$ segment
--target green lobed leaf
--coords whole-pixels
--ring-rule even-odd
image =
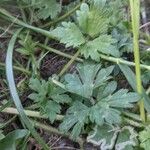
[[[114,91],[115,93],[115,91],[117,88],[117,82],[115,81],[110,81],[109,84],[105,85],[100,87],[98,91],[97,98],[98,101],[102,99],[103,98],[107,97],[107,96],[112,94]],[[104,92],[101,92],[102,91]]]
[[[99,125],[103,125],[105,122],[109,124],[120,124],[122,119],[120,115],[122,113],[118,110],[110,107],[109,109],[109,104],[106,103],[108,102],[103,102],[100,104],[101,103],[97,104],[91,108],[90,115],[90,120],[94,123],[98,124]]]
[[[74,137],[72,138],[77,138],[79,135],[81,131],[81,130],[84,126],[84,125],[86,122],[88,118],[87,119],[89,112],[89,111],[88,107],[81,103],[82,102],[75,101],[77,102],[74,102],[72,106],[68,109],[63,121],[60,125],[60,127],[59,127],[61,131],[67,132],[69,130],[73,127],[73,129],[71,133],[71,135]]]
[[[77,94],[86,98],[90,98],[92,96],[93,92],[93,90],[101,85],[105,82],[110,79],[110,76],[109,76],[113,70],[113,66],[109,67],[105,69],[101,69],[100,71],[101,65],[97,64],[95,64],[89,63],[91,64],[86,63],[84,64],[79,64],[77,67],[77,69],[79,73],[78,75],[76,74],[69,74],[65,75],[66,87],[67,90],[73,93]]]
[[[66,89],[70,92],[78,95],[78,97],[72,97],[75,101],[75,103],[67,110],[67,114],[65,117],[63,122],[60,127],[64,132],[66,132],[72,128],[73,128],[72,133],[72,135],[76,137],[82,130],[83,127],[84,129],[85,124],[92,123],[101,126],[105,124],[114,125],[120,124],[122,120],[121,114],[124,108],[128,109],[134,107],[134,103],[138,101],[141,97],[136,93],[134,92],[130,92],[129,93],[127,89],[121,89],[117,91],[116,92],[117,87],[117,83],[115,81],[107,82],[111,77],[110,76],[114,68],[114,66],[110,66],[106,68],[101,68],[101,64],[89,63],[86,63],[82,64],[78,64],[77,67],[77,71],[79,72],[72,74],[67,74],[65,77],[65,81]],[[77,131],[77,128],[79,128],[79,131]]]
[[[96,88],[100,86],[101,85],[105,84],[105,82],[112,78],[110,75],[113,71],[114,70],[114,66],[109,66],[105,68],[103,68],[98,72],[97,77],[95,80],[95,83],[94,88]]]
[[[111,149],[118,150],[133,150],[133,147],[137,145],[137,134],[132,127],[128,126],[125,126],[121,128],[119,127],[115,127],[107,125],[103,125],[105,126],[96,126],[92,132],[90,133],[89,134],[87,138],[87,142],[89,142],[97,146],[99,146],[100,149],[105,150]]]
[[[138,101],[138,99],[139,101],[141,97],[136,93],[134,92],[128,92],[128,90],[124,89],[122,89],[120,90],[108,97],[103,99],[102,101],[106,101],[105,100],[109,103],[111,107],[126,108],[131,108],[135,105],[131,104],[134,103]]]
[[[49,86],[47,82],[44,80],[41,81],[36,78],[34,79],[35,78],[31,78],[29,83],[29,87],[37,93],[33,93],[28,96],[29,98],[36,101],[37,102],[43,102],[41,101],[45,100],[46,96],[48,92],[48,86]]]
[[[121,129],[116,142],[115,147],[116,150],[134,150],[134,146],[138,145],[137,137],[138,135],[136,131],[134,130],[135,129],[129,126],[126,126]]]
[[[49,17],[53,18],[52,19],[56,17],[61,10],[61,7],[59,3],[58,4],[56,0],[35,0],[35,6],[34,4],[35,8],[39,9],[37,11],[37,15],[40,19],[44,19],[44,20],[48,18]]]
[[[45,111],[48,116],[48,117],[51,122],[52,124],[56,118],[57,114],[60,114],[61,110],[60,112],[61,108],[61,106],[57,103],[54,101],[48,101],[46,104],[45,108],[44,112]]]
[[[99,61],[100,58],[99,53],[99,52],[105,54],[109,54],[113,56],[119,57],[119,52],[115,46],[112,44],[116,43],[116,40],[114,39],[109,35],[108,35],[104,34],[106,35],[101,35],[97,38],[92,41],[88,41],[85,45],[81,46],[81,54],[83,54],[85,58],[91,57],[94,60]]]
[[[66,94],[65,95],[66,91],[58,87],[59,88],[53,88],[53,89],[50,94],[49,94],[54,101],[58,103],[64,104],[65,103],[70,103],[72,101],[70,97],[68,97],[70,96]]]
[[[90,5],[90,7],[85,3],[81,4],[81,6],[80,10],[77,11],[77,19],[80,27],[82,31],[92,37],[95,37],[99,35],[100,34],[108,33],[107,32],[109,20],[109,13],[108,9],[101,5],[102,4],[98,2],[96,2],[92,5]]]
[[[113,148],[115,144],[115,142],[117,138],[118,132],[119,134],[119,129],[117,128],[112,128],[111,126],[105,125],[103,126],[97,126],[93,129],[95,130],[90,133],[89,134],[87,138],[87,142],[89,142],[97,146],[100,146],[100,149],[105,150],[109,149],[113,149]]]
[[[103,87],[98,90],[97,101],[98,101],[95,105],[91,107],[90,115],[90,119],[93,123],[94,122],[99,125],[103,125],[105,121],[106,122],[109,124],[117,124],[121,123],[121,119],[122,120],[120,115],[121,113],[120,109],[117,108],[131,108],[133,107],[135,102],[137,102],[140,98],[140,96],[136,93],[132,92],[128,92],[128,90],[124,89],[122,89],[114,93],[115,89],[109,89],[112,87],[116,88],[116,83],[114,82],[109,82],[106,87]]]
[[[55,37],[57,37],[60,41],[62,43],[66,44],[66,47],[71,47],[69,46],[77,47],[85,43],[85,41],[84,37],[81,32],[80,30],[75,23],[68,22],[67,24],[67,22],[63,22],[61,27],[58,27],[52,31],[51,30],[51,34]]]
[[[30,80],[29,87],[34,91],[28,97],[36,103],[37,103],[38,107],[40,108],[40,112],[43,114],[47,115],[52,124],[56,118],[57,114],[60,114],[61,110],[61,105],[59,104],[69,103],[71,102],[71,98],[66,94],[66,91],[58,87],[55,87],[55,86],[50,80],[48,81],[31,78]]]
[[[89,7],[86,3],[82,3],[80,7],[80,8],[81,9],[76,11],[77,17],[78,22],[79,26],[83,33],[86,33],[87,31],[87,25],[88,19]]]

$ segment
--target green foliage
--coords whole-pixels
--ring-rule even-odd
[[[100,58],[99,53],[100,52],[104,54],[109,54],[113,56],[119,57],[119,52],[113,44],[117,43],[116,42],[115,38],[114,40],[110,35],[108,35],[104,34],[106,35],[101,35],[97,38],[96,38],[93,40],[88,42],[82,46],[81,47],[81,54],[83,54],[85,58],[89,58],[90,57],[94,60],[99,61]]]
[[[83,32],[84,34],[88,34],[89,36],[93,38],[98,36],[98,35],[107,33],[109,20],[109,16],[110,16],[109,12],[105,6],[105,2],[104,2],[102,7],[101,3],[95,3],[89,7],[86,3],[83,3],[79,11],[77,11],[77,18],[79,26]]]
[[[29,57],[33,71],[30,75],[39,78],[31,78],[29,82],[29,88],[33,92],[27,97],[32,100],[36,107],[42,115],[47,116],[52,124],[56,120],[58,113],[64,116],[59,128],[64,133],[71,131],[72,138],[77,139],[80,134],[88,135],[87,141],[99,147],[99,149],[132,150],[138,145],[137,140],[137,134],[133,128],[129,124],[133,126],[140,127],[144,126],[141,121],[136,109],[132,109],[139,100],[143,99],[147,113],[150,113],[150,99],[142,86],[142,95],[137,95],[136,77],[130,68],[119,63],[123,63],[133,66],[132,62],[125,61],[120,58],[118,59],[113,57],[119,57],[125,52],[128,59],[128,52],[132,52],[133,46],[132,41],[131,24],[128,20],[128,13],[125,14],[126,10],[127,0],[122,1],[118,0],[87,0],[82,3],[78,11],[79,5],[68,12],[66,10],[70,7],[74,6],[80,2],[69,2],[69,5],[61,5],[58,0],[19,0],[13,4],[19,5],[23,19],[26,23],[14,17],[5,10],[0,9],[0,17],[12,21],[11,28],[15,23],[34,32],[27,32],[27,36],[22,35],[15,34],[9,45],[6,63],[8,81],[11,94],[22,119],[23,123],[27,126],[34,137],[45,149],[49,149],[46,144],[42,141],[25,115],[15,86],[12,68],[12,55],[15,42],[17,35],[20,39],[18,42],[21,46],[15,50],[21,54]],[[50,52],[41,52],[39,58],[34,56],[36,47],[44,44],[39,44],[33,40],[35,35],[34,31],[52,39],[49,43],[46,37],[45,44],[54,44],[54,40],[58,40],[67,47],[71,47],[81,53],[86,59],[90,58],[95,61],[87,62],[83,59],[78,58],[77,61],[83,61],[83,64],[78,64],[74,73],[68,73],[58,81],[53,78],[47,81],[42,79],[38,73],[37,69],[40,69],[41,60]],[[0,149],[16,149],[19,142],[21,138],[25,137],[26,132],[19,130],[12,132],[5,137],[2,130],[0,130]],[[114,72],[114,66],[104,61],[100,63],[93,63],[100,61],[100,57],[107,61],[116,62],[125,76],[132,88],[136,92],[131,92],[127,89],[120,89],[124,85],[120,79],[119,69],[116,66],[118,74]],[[141,148],[148,150],[150,143],[150,131],[149,126],[139,133],[139,139]],[[73,59],[65,66],[69,66],[75,59],[76,55],[74,57],[54,49],[55,48],[49,48],[50,51],[65,57]],[[141,63],[149,65],[149,49],[141,52]],[[148,86],[150,79],[149,71],[142,70],[142,77],[144,85]],[[49,23],[51,26],[51,31],[39,28],[48,26]],[[149,46],[150,40],[148,35],[144,42]],[[45,38],[38,36],[40,43],[44,42]],[[9,120],[10,122],[2,123],[0,128],[2,128],[13,120]],[[1,111],[10,105],[1,106]],[[62,17],[56,18],[61,11]],[[71,14],[77,9],[75,16]],[[18,87],[25,81],[22,79]],[[1,0],[6,3],[11,0]],[[119,86],[118,88],[116,80],[119,80]],[[143,65],[142,68],[148,68],[148,66]],[[7,94],[4,89],[4,96]],[[27,22],[31,24],[28,26]]]
[[[128,1],[126,0],[123,1],[117,0],[113,1],[110,1],[109,6],[110,11],[111,9],[111,14],[110,21],[111,31],[112,37],[116,39],[117,40],[117,44],[116,45],[119,50],[121,54],[125,52],[129,53],[132,52],[133,52],[132,35],[130,31],[131,31],[131,24],[128,19],[128,15],[129,14],[125,13],[126,9],[127,4],[128,6]]]
[[[97,104],[96,104],[91,108],[92,110],[90,116],[91,120],[96,123],[100,125],[101,125],[105,122],[109,123],[110,124],[116,124],[121,123],[121,115],[120,117],[121,111],[120,112],[119,108],[132,108],[134,105],[131,103],[137,102],[140,98],[136,93],[128,92],[128,90],[124,89],[122,89],[114,93],[112,92],[115,92],[110,89],[114,87],[117,86],[112,84],[115,84],[110,82],[104,89],[104,92],[101,88],[98,92],[102,95],[104,94],[104,97],[99,96],[100,94],[98,95],[97,100],[98,100]]]
[[[137,145],[137,134],[132,127],[128,126],[125,126],[121,128],[119,127],[113,127],[106,125],[104,126],[100,126],[102,127],[97,126],[93,129],[95,130],[91,132],[87,138],[87,141],[94,144],[95,145],[100,146],[100,149],[107,149],[124,150],[133,150],[133,147]]]
[[[59,12],[61,11],[61,7],[59,3],[56,2],[56,0],[35,0],[35,4],[37,4],[39,5],[35,5],[38,10],[37,12],[37,16],[41,19],[47,19],[49,17],[53,18],[52,19],[56,17]]]
[[[22,0],[25,4],[31,7],[33,8],[31,9],[34,9],[36,13],[36,16],[40,19],[44,19],[44,20],[48,18],[49,17],[53,18],[52,19],[56,17],[61,10],[61,5],[55,0]]]
[[[129,33],[129,29],[127,28],[130,28],[126,26],[126,23],[121,23],[118,25],[114,27],[116,28],[113,28],[112,33],[112,37],[116,39],[118,41],[116,45],[118,49],[119,49],[121,54],[125,52],[129,53],[133,52],[133,47],[131,33]]]
[[[69,23],[63,22],[62,25],[62,27],[57,27],[54,31],[53,29],[52,34],[60,39],[60,42],[66,44],[66,47],[72,46],[75,47],[79,46],[84,43],[85,43],[85,40],[80,30],[74,23],[68,22]]]
[[[94,60],[99,61],[100,55],[99,57],[99,53],[109,54],[114,56],[119,57],[119,52],[115,46],[116,40],[112,38],[112,36],[108,34],[108,30],[109,20],[110,14],[105,3],[94,2],[94,3],[89,6],[89,5],[85,3],[81,4],[80,10],[76,11],[77,17],[76,16],[77,20],[76,25],[75,23],[67,22],[63,22],[61,27],[58,27],[50,32],[55,37],[57,37],[60,41],[62,43],[66,44],[66,47],[71,46],[81,49],[81,54],[83,54],[85,58],[89,58],[90,57]]]
[[[62,124],[60,126],[60,130],[64,131],[65,132],[66,132],[72,128],[74,126],[73,130],[72,131],[72,136],[75,138],[77,138],[81,132],[81,130],[84,126],[84,125],[86,122],[88,118],[89,112],[89,108],[85,105],[80,102],[76,101],[78,102],[74,102],[72,106],[68,109],[67,114],[66,114]]]
[[[32,37],[27,35],[26,37],[22,35],[23,36],[20,36],[19,44],[23,47],[21,47],[16,49],[16,51],[22,54],[23,55],[30,56],[34,54],[34,52],[36,49],[37,42],[34,42],[32,39]]]
[[[82,64],[78,64],[77,69],[79,74],[67,74],[65,77],[65,81],[67,82],[66,86],[67,90],[73,93],[75,93],[81,96],[86,98],[90,98],[93,94],[93,90],[103,84],[112,77],[109,76],[113,70],[113,68],[115,67],[111,66],[105,69],[101,69],[100,71],[101,65],[99,64],[94,64],[88,63],[84,65]]]
[[[150,65],[150,52],[148,48],[147,50],[145,50],[141,51],[141,61],[143,64]],[[142,72],[142,80],[144,84],[145,85],[149,84],[150,80],[150,71],[149,70],[145,70],[143,71]]]
[[[4,137],[0,140],[0,149],[5,150],[16,150],[16,146],[20,139],[24,138],[25,136],[29,134],[28,130],[24,129],[21,130],[17,129],[19,130],[15,130],[9,133]]]
[[[137,91],[136,86],[136,77],[134,73],[128,66],[119,64],[119,66],[121,70],[126,78],[128,82],[134,91]],[[143,93],[142,91],[142,97],[144,100],[144,105],[147,112],[150,112],[150,99],[148,95],[147,96],[146,92],[142,86]]]
[[[60,114],[61,110],[61,105],[59,104],[69,103],[71,102],[71,98],[66,94],[65,95],[66,91],[58,87],[56,87],[52,84],[50,80],[48,81],[42,80],[38,80],[36,77],[35,79],[31,78],[30,81],[29,86],[34,92],[29,95],[28,97],[34,101],[38,106],[39,107],[42,114],[46,114],[49,118],[52,123],[53,123],[56,118],[57,114]]]
[[[66,132],[67,131],[71,129],[73,126],[72,135],[75,139],[80,133],[84,126],[90,122],[94,123],[101,126],[106,123],[111,125],[114,124],[120,124],[122,119],[121,117],[121,113],[123,108],[131,108],[135,105],[132,104],[136,102],[140,99],[140,96],[137,94],[133,92],[127,92],[129,91],[125,89],[121,89],[118,91],[116,91],[117,85],[115,81],[110,82],[106,82],[112,77],[110,75],[113,69],[113,65],[107,68],[100,69],[102,65],[96,64],[92,64],[89,63],[85,64],[81,64],[77,66],[78,74],[67,74],[65,77],[66,89],[70,92],[78,95],[82,97],[82,98],[79,97],[75,99],[75,101],[72,105],[67,111],[66,115],[63,122],[60,126],[60,129]]]
[[[144,150],[148,150],[150,146],[150,126],[148,126],[144,129],[146,130],[141,131],[139,134],[140,145],[143,149],[144,147]]]
[[[147,71],[142,72],[142,80],[144,84],[144,85],[148,85],[150,82],[150,71],[146,70]]]

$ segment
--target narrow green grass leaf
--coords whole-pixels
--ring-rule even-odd
[[[43,148],[45,150],[49,150],[48,146],[45,143],[38,134],[34,128],[34,127],[31,123],[27,116],[25,114],[23,107],[19,98],[17,90],[15,84],[13,70],[12,59],[13,55],[13,51],[16,40],[21,30],[18,30],[13,36],[10,41],[9,44],[6,57],[6,73],[8,84],[10,91],[11,95],[16,106],[22,120],[27,127],[30,131],[33,136],[39,143]]]

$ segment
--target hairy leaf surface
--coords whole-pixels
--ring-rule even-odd
[[[121,128],[119,127],[115,127],[106,125],[104,126],[100,126],[102,127],[97,126],[95,127],[93,132],[91,132],[87,138],[87,141],[95,145],[100,146],[100,149],[103,150],[113,149],[116,150],[131,150],[135,149],[133,147],[137,145],[137,134],[132,127],[128,126],[125,126]]]
[[[68,22],[67,24],[67,22],[63,22],[61,27],[58,27],[52,31],[51,32],[54,36],[60,39],[60,42],[66,44],[66,47],[72,46],[75,47],[81,46],[80,45],[85,43],[85,40],[80,30],[75,23]]]
[[[78,137],[81,131],[81,130],[84,126],[84,125],[86,122],[88,118],[87,119],[89,112],[89,108],[80,102],[75,102],[67,111],[67,113],[63,121],[63,123],[61,123],[60,128],[60,130],[64,131],[65,132],[66,132],[72,128],[73,126],[72,135],[75,139],[76,138]]]
[[[92,41],[87,42],[85,45],[81,46],[81,54],[83,54],[85,58],[89,58],[90,57],[94,60],[100,61],[98,60],[100,59],[99,52],[105,54],[110,54],[110,55],[118,57],[119,56],[119,52],[115,46],[112,44],[116,43],[116,40],[114,39],[109,35],[100,35],[100,36]]]
[[[98,87],[105,82],[111,78],[109,75],[110,75],[113,70],[113,66],[109,67],[105,69],[101,69],[100,71],[101,65],[95,64],[90,64],[86,63],[88,64],[79,64],[77,67],[77,71],[78,69],[79,74],[67,74],[65,77],[65,81],[67,82],[66,87],[70,92],[77,94],[86,98],[90,98],[92,96],[94,88],[96,88]]]
[[[28,97],[33,100],[37,103],[40,109],[42,114],[46,114],[49,118],[51,122],[55,122],[54,121],[56,118],[57,114],[60,114],[61,110],[61,105],[59,104],[69,103],[71,102],[71,98],[66,94],[66,91],[58,87],[56,87],[50,82],[52,81],[47,81],[47,82],[44,80],[39,81],[41,80],[31,78],[29,86],[34,92],[29,95]]]

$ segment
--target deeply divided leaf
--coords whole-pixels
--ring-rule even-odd
[[[51,30],[51,34],[52,34],[60,40],[60,42],[66,44],[66,47],[71,47],[69,46],[77,47],[86,42],[85,41],[85,40],[80,30],[75,23],[68,22],[67,24],[67,22],[63,22],[61,27],[58,27],[52,31]]]

